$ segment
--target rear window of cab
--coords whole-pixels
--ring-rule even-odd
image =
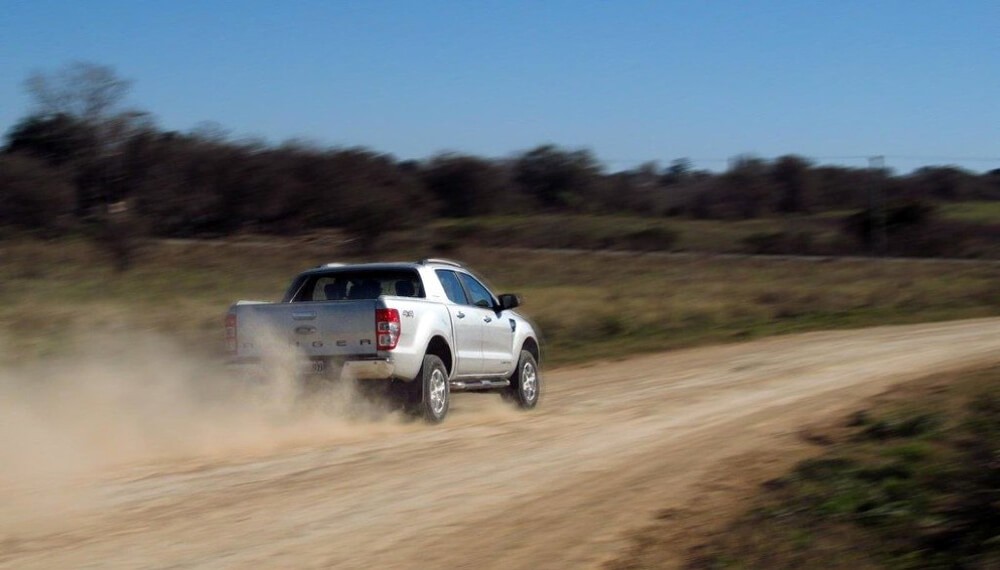
[[[358,270],[336,271],[306,274],[295,281],[285,297],[284,302],[307,302],[375,299],[382,295],[425,298],[425,291],[417,271],[401,269],[403,270]]]

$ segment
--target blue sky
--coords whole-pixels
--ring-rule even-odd
[[[0,130],[5,131],[30,110],[22,80],[33,70],[51,71],[75,59],[107,64],[135,83],[128,102],[155,115],[163,128],[189,130],[204,120],[217,122],[238,136],[260,136],[274,142],[298,136],[326,145],[363,145],[404,158],[422,158],[446,150],[501,157],[546,142],[591,149],[614,170],[645,161],[691,157],[702,167],[722,168],[727,157],[746,152],[768,158],[793,152],[845,164],[865,165],[863,155],[886,154],[888,165],[904,171],[921,164],[954,163],[978,170],[1000,168],[1000,1],[932,1],[588,1],[584,0],[512,1],[98,1],[0,0]]]

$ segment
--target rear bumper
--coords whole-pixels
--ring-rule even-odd
[[[394,377],[396,366],[390,359],[365,359],[347,360],[325,359],[309,359],[300,362],[298,373],[304,375],[321,375],[333,377],[345,377],[357,379],[390,379]],[[233,359],[226,364],[229,368],[243,375],[258,377],[265,373],[264,367],[258,359]]]
[[[378,360],[351,360],[343,362],[342,371],[342,375],[353,378],[360,379],[389,379],[393,377],[395,370],[395,366],[393,362],[387,359],[380,359]]]

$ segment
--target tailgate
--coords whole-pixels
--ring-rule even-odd
[[[304,355],[312,357],[361,356],[376,354],[375,315],[379,300],[332,301],[309,303],[287,303],[237,306],[238,357],[260,357],[262,346],[268,343],[296,345]]]

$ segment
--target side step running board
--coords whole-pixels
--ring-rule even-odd
[[[457,391],[466,390],[483,390],[506,387],[510,386],[510,381],[506,379],[501,380],[456,380],[450,382],[450,388]]]

